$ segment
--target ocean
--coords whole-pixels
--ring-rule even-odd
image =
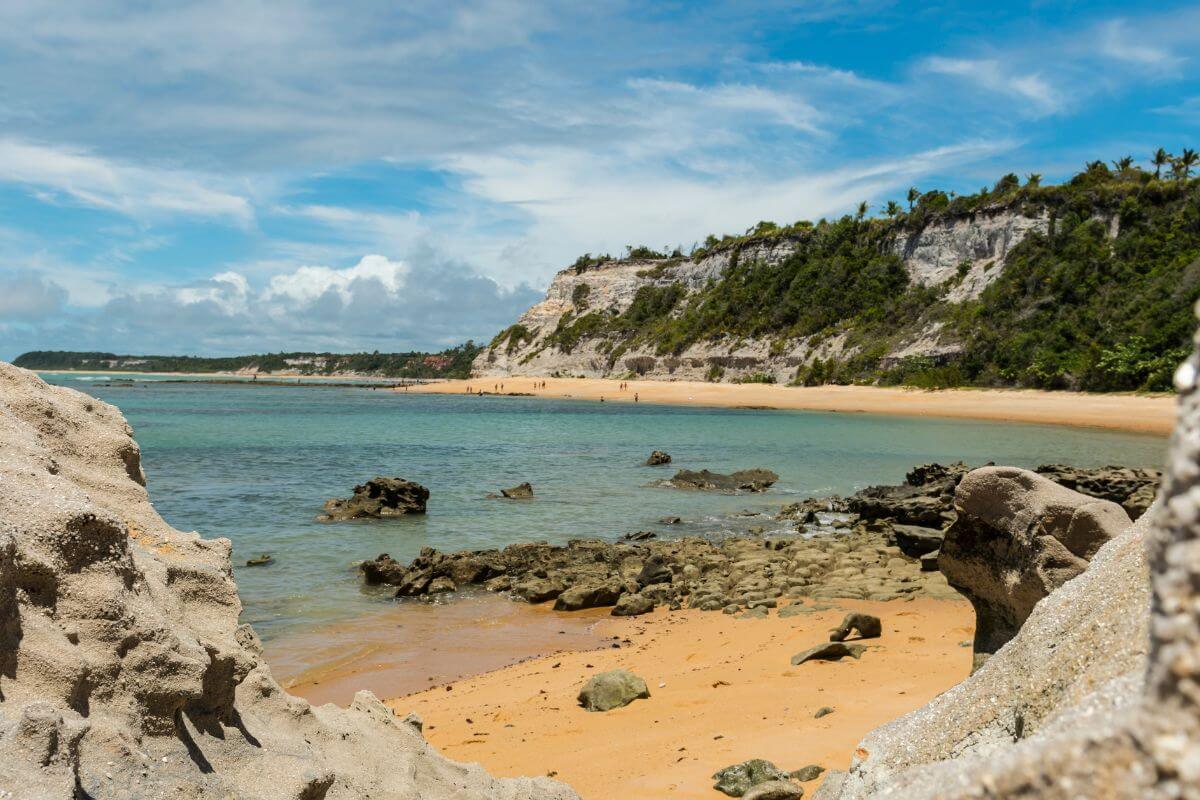
[[[357,620],[395,605],[388,590],[363,587],[356,565],[383,552],[406,561],[426,546],[447,550],[501,547],[512,542],[597,537],[611,539],[646,529],[663,536],[694,534],[717,536],[753,528],[788,530],[770,517],[782,504],[812,496],[850,493],[869,484],[900,482],[913,465],[935,461],[993,462],[1028,467],[1045,464],[1161,466],[1166,445],[1162,437],[1064,427],[854,414],[682,407],[513,397],[439,396],[343,387],[285,387],[165,381],[160,375],[114,383],[110,375],[44,374],[45,379],[86,392],[120,407],[136,431],[153,504],[173,527],[233,541],[235,572],[244,605],[243,617],[268,641],[339,621]],[[377,475],[400,476],[424,484],[431,492],[427,514],[384,521],[321,523],[314,520],[327,498],[350,495],[354,485]],[[679,468],[728,470],[766,467],[780,474],[780,483],[764,494],[738,496],[685,492],[655,485]],[[488,499],[486,494],[526,481],[533,485],[536,497],[528,502]],[[675,460],[669,467],[642,466],[651,449],[665,449]],[[240,566],[263,552],[274,556],[275,564],[257,569]],[[677,526],[662,523],[669,516],[683,519]]]

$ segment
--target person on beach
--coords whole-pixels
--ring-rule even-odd
[[[638,394],[639,393],[635,392],[634,399],[635,403],[639,402],[638,401]]]

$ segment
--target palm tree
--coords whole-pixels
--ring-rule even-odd
[[[866,216],[869,206],[867,202],[863,200],[859,205],[857,210],[856,219],[861,220]]]
[[[886,213],[889,218],[896,218],[901,212],[901,207],[895,200],[888,200],[886,207]]]
[[[1152,162],[1156,168],[1155,176],[1156,180],[1161,178],[1162,167],[1172,162],[1172,156],[1165,149],[1160,147],[1153,155]]]
[[[1176,161],[1176,167],[1181,179],[1186,180],[1189,178],[1191,169],[1197,162],[1200,158],[1195,150],[1188,148],[1184,148],[1181,155]]]
[[[1042,177],[1041,173],[1029,173],[1026,177],[1026,186],[1030,188],[1039,188]]]
[[[907,199],[910,211],[913,209],[915,203],[920,197],[920,191],[914,186],[908,190]]]
[[[1120,172],[1126,172],[1132,165],[1134,160],[1132,156],[1126,156],[1112,162],[1113,166]]]

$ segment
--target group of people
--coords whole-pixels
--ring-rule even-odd
[[[484,392],[483,388],[477,389],[471,385],[467,385],[465,391],[467,395],[476,394],[482,396]],[[533,390],[547,389],[547,381],[541,381],[535,381],[532,386]],[[493,389],[496,394],[504,391],[504,383],[494,383]],[[619,383],[619,391],[626,391],[629,387],[628,382],[623,381]],[[635,391],[633,399],[635,403],[639,402],[639,395]],[[600,396],[600,402],[605,402],[604,397]]]

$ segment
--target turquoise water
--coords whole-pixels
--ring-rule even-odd
[[[912,465],[933,461],[995,462],[1030,467],[1049,462],[1160,466],[1166,441],[1158,437],[1057,427],[848,414],[673,407],[527,398],[419,395],[351,388],[298,388],[149,381],[123,385],[79,375],[45,375],[46,379],[88,392],[123,409],[142,448],[150,495],[160,513],[175,527],[233,540],[235,564],[266,551],[277,561],[267,568],[235,568],[248,620],[267,640],[299,627],[366,614],[391,601],[384,591],[363,589],[354,565],[383,552],[408,560],[425,545],[445,550],[492,547],[532,540],[559,542],[582,536],[616,538],[631,531],[716,534],[778,524],[747,512],[774,513],[782,503],[813,495],[846,494],[869,484],[899,482]],[[354,485],[381,473],[416,480],[432,490],[427,515],[386,521],[327,524],[314,521],[326,498],[349,495]],[[680,467],[725,471],[758,466],[774,469],[782,478],[775,488],[761,495],[731,496],[683,492],[653,485]],[[537,498],[527,502],[487,500],[486,493],[524,481],[533,483]],[[651,468],[640,465],[652,449],[664,449],[675,458],[670,467]],[[660,525],[665,516],[683,517],[682,526]]]

